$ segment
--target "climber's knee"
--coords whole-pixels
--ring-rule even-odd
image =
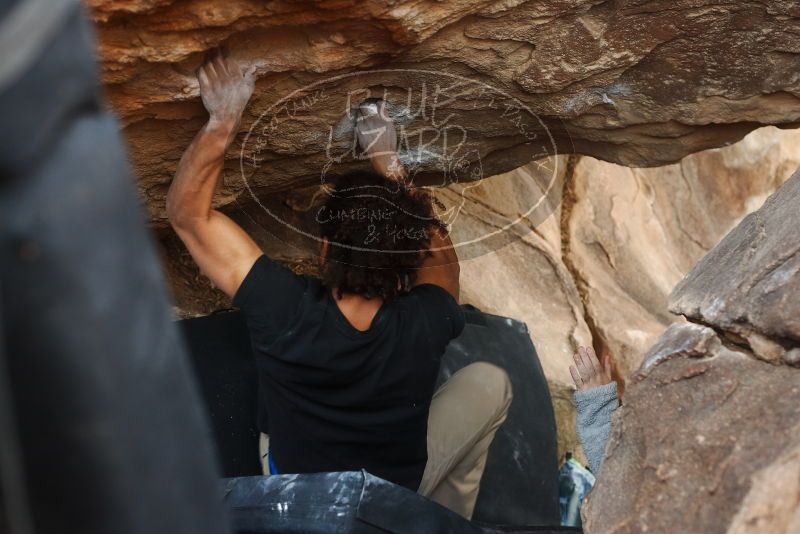
[[[480,394],[482,401],[488,403],[493,407],[497,413],[502,413],[507,411],[513,397],[512,385],[507,372],[496,365],[486,362],[475,362],[463,368],[460,372],[466,375],[464,379],[471,382],[475,392]]]

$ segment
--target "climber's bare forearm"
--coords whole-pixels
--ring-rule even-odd
[[[262,253],[260,249],[245,231],[226,215],[212,208],[213,197],[223,170],[225,152],[235,136],[242,112],[253,90],[252,71],[242,72],[238,65],[218,55],[203,66],[198,74],[202,99],[210,116],[209,121],[196,136],[183,155],[167,196],[167,215],[173,227],[204,274],[219,288],[230,296],[234,295],[255,261]]]
[[[173,226],[186,226],[209,217],[213,198],[221,175],[224,163],[224,155],[234,135],[236,124],[232,119],[226,122],[209,121],[196,136],[181,158],[175,177],[170,187],[167,197],[167,214]]]
[[[369,99],[360,105],[355,130],[358,144],[364,155],[368,156],[376,172],[390,179],[403,183],[407,182],[407,173],[400,160],[396,151],[397,143],[397,133],[392,119],[387,109],[387,102],[380,100]]]
[[[458,257],[449,235],[438,228],[434,228],[430,242],[430,254],[423,262],[417,273],[415,285],[428,284],[438,285],[450,293],[458,303],[460,294],[460,267]]]

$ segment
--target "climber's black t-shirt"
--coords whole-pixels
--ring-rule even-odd
[[[259,376],[259,430],[270,435],[271,455],[280,474],[364,470],[413,490],[418,489],[427,459],[427,417],[444,348],[464,327],[464,314],[452,296],[439,286],[424,284],[382,306],[366,332],[356,330],[340,311],[328,289],[313,278],[301,277],[263,256],[257,260],[234,297],[234,304],[244,313],[251,335]]]

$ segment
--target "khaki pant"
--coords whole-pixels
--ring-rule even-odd
[[[428,461],[418,492],[423,495],[467,518],[471,518],[475,505],[489,449],[497,430],[505,420],[512,398],[511,384],[505,371],[494,365],[482,361],[466,366],[456,373],[435,392],[430,410],[428,422]]]
[[[511,385],[506,372],[494,365],[484,362],[477,362],[463,368],[455,374],[435,392],[430,409],[428,424],[428,460],[418,492],[419,493],[467,518],[471,518],[475,505],[489,449],[497,430],[505,420],[512,398]],[[266,457],[269,446],[269,437],[262,433],[259,445],[264,473],[269,473]]]

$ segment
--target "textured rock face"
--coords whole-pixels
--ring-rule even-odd
[[[797,244],[797,219],[800,212],[800,170],[755,212],[747,217],[697,264],[673,292],[671,308],[717,329],[692,323],[671,326],[645,357],[626,394],[625,405],[616,413],[601,476],[585,511],[589,532],[695,531],[700,532],[795,532],[800,524],[798,509],[800,502],[800,370],[795,356],[800,348],[796,330],[800,248]]]
[[[563,236],[569,239],[568,261],[571,265],[597,339],[609,349],[626,375],[636,369],[645,353],[665,327],[678,318],[667,311],[669,292],[703,255],[715,245],[744,215],[753,211],[800,166],[800,132],[781,132],[768,128],[752,133],[731,148],[708,151],[685,158],[680,163],[653,169],[630,169],[583,157],[575,167],[576,181],[566,197],[573,200],[569,222]],[[786,223],[783,231],[791,234],[793,225]]]
[[[759,356],[772,362],[780,359],[790,350],[800,344],[800,230],[798,226],[800,211],[800,172],[784,185],[779,194],[772,196],[761,209],[750,215],[710,253],[703,259],[675,289],[671,298],[671,310],[695,321],[711,325],[744,339]]]
[[[741,502],[741,506],[732,520],[728,533],[733,534],[758,533],[766,532],[775,533],[781,532],[788,533],[800,532],[800,461],[800,445],[793,448],[789,447],[775,461],[752,476],[750,490]]]
[[[696,324],[673,325],[644,359],[648,371],[629,384],[624,405],[616,414],[602,472],[585,508],[587,533],[665,532],[747,533],[792,533],[798,524],[800,464],[797,457],[800,434],[800,370],[784,366],[775,366],[755,358],[746,349],[726,347],[711,329]]]
[[[247,200],[242,175],[255,190],[272,191],[319,183],[321,168],[336,172],[355,166],[347,116],[350,105],[369,95],[386,95],[398,105],[392,110],[403,127],[403,157],[428,179],[464,181],[506,172],[547,154],[576,152],[633,166],[670,163],[692,152],[733,141],[760,124],[790,125],[800,120],[799,31],[800,9],[792,0],[777,0],[765,4],[730,1],[676,0],[602,2],[598,0],[520,1],[461,0],[456,2],[367,0],[269,1],[86,0],[97,23],[103,79],[110,103],[122,120],[144,198],[156,223],[163,223],[163,196],[184,147],[205,119],[193,73],[207,50],[226,44],[233,56],[257,67],[259,78],[255,97],[243,121],[239,144],[245,163],[240,171],[238,151],[232,150],[219,205]]]

